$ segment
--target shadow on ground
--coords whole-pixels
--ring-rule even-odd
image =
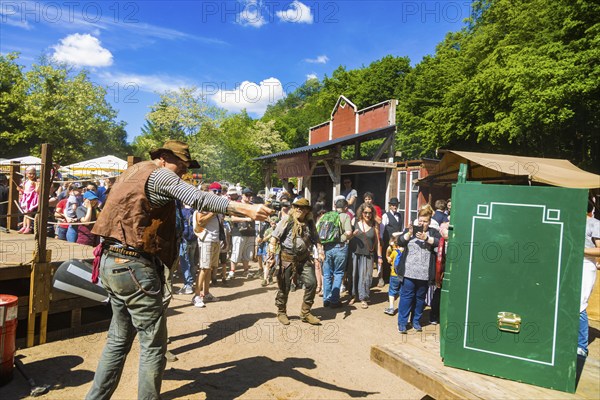
[[[307,358],[287,358],[282,361],[276,361],[264,356],[259,356],[187,370],[173,368],[165,372],[164,380],[174,380],[193,381],[178,388],[162,394],[163,399],[181,398],[189,398],[203,392],[207,400],[239,398],[250,389],[259,387],[273,379],[281,377],[288,377],[309,386],[324,388],[332,391],[344,393],[355,398],[361,398],[379,392],[369,392],[350,389],[331,384],[312,377],[298,370],[299,368],[310,369],[317,368],[314,360]],[[339,397],[332,393],[332,398]]]
[[[52,396],[52,391],[68,387],[77,387],[88,383],[92,381],[94,376],[94,371],[82,370],[72,370],[83,362],[83,358],[78,356],[59,356],[33,362],[28,362],[27,357],[16,356],[23,362],[25,372],[29,378],[33,379],[37,386],[46,385],[50,385],[50,393],[46,396]],[[31,389],[29,384],[16,368],[13,371],[13,380],[6,385],[0,388],[0,399],[21,399],[29,397]]]
[[[170,351],[175,354],[179,354],[193,350],[202,347],[208,346],[218,341],[225,340],[227,337],[236,335],[252,326],[261,319],[275,319],[275,312],[266,312],[262,313],[244,314],[221,320],[203,324],[203,329],[175,336],[169,336],[172,343],[169,347]],[[197,338],[202,336],[202,339],[176,348],[177,341],[189,338]]]
[[[592,343],[599,338],[600,338],[600,330],[594,327],[590,326],[589,327],[589,338],[588,340],[590,345]]]

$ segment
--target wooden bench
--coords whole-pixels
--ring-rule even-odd
[[[371,360],[436,399],[595,399],[600,399],[600,360],[589,356],[586,361],[578,383],[576,393],[572,394],[540,387],[445,366],[439,354],[439,326],[426,326],[421,334],[411,330],[408,335],[398,335],[398,340],[394,343],[372,346],[371,351]]]

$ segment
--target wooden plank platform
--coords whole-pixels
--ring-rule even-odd
[[[572,394],[508,380],[445,366],[439,354],[439,326],[425,326],[423,333],[418,333],[413,330],[407,335],[398,335],[398,341],[389,344],[372,346],[371,351],[371,360],[436,399],[596,399],[600,398],[600,360],[592,356],[587,358],[578,384],[576,393]]]
[[[31,272],[31,263],[35,248],[35,244],[34,235],[30,234],[25,235],[19,234],[15,231],[11,231],[11,233],[0,232],[0,281],[13,279],[28,278]],[[60,264],[62,262],[71,258],[84,259],[88,259],[93,258],[93,247],[68,242],[52,238],[47,239],[46,249],[51,250],[52,254],[51,262]]]
[[[51,260],[48,264],[48,273],[42,274],[38,282],[32,282],[32,261],[35,249],[35,235],[19,235],[16,231],[9,233],[0,232],[0,293],[14,295],[19,297],[17,341],[19,347],[32,346],[35,338],[39,338],[39,343],[44,343],[47,339],[55,340],[77,335],[98,328],[105,328],[110,318],[110,313],[107,307],[99,307],[100,303],[70,294],[51,290],[51,281],[55,271],[64,261],[71,259],[93,259],[93,247],[51,238],[47,238],[46,249],[51,251]],[[31,293],[31,287],[34,283],[48,289],[38,297],[47,302],[46,310],[41,313],[32,313],[30,305]],[[48,333],[48,324],[53,325]],[[39,326],[39,335],[35,328]],[[52,316],[48,322],[48,315]],[[39,325],[36,321],[39,316]],[[98,308],[103,309],[99,313]]]

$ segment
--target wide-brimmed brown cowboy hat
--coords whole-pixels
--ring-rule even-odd
[[[151,151],[150,152],[151,159],[159,158],[161,153],[166,152],[170,153],[185,162],[189,162],[188,168],[192,169],[196,168],[200,168],[200,164],[195,160],[192,159],[189,151],[189,147],[186,143],[176,140],[167,140],[162,147]]]
[[[299,207],[310,208],[310,202],[305,198],[297,198],[292,204],[292,206]]]

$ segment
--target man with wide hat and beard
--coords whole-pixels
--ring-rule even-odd
[[[140,353],[137,397],[145,399],[159,399],[162,379],[166,361],[165,356],[167,340],[166,309],[163,299],[165,291],[164,269],[172,267],[178,255],[178,244],[176,238],[176,199],[197,210],[210,211],[217,213],[243,215],[258,220],[265,220],[273,210],[261,205],[253,205],[233,202],[209,192],[203,192],[182,180],[181,176],[190,168],[198,168],[198,163],[191,158],[188,145],[179,141],[169,140],[160,148],[150,152],[151,160],[138,163],[128,168],[116,181],[92,232],[104,238],[103,243],[96,250],[97,259],[93,279],[99,273],[103,285],[108,291],[113,314],[106,344],[97,369],[92,387],[87,395],[87,399],[110,399],[119,383],[126,357],[137,333],[140,344]]]
[[[299,276],[305,287],[300,316],[302,321],[314,325],[320,324],[320,320],[310,313],[316,293],[316,281],[315,270],[312,258],[312,247],[317,244],[318,238],[310,204],[308,200],[304,198],[294,200],[289,216],[278,223],[272,234],[269,244],[267,262],[273,264],[275,259],[275,252],[279,243],[280,250],[279,265],[277,270],[278,291],[276,297],[276,305],[278,310],[277,319],[284,325],[290,324],[287,314],[287,301],[292,282]]]

